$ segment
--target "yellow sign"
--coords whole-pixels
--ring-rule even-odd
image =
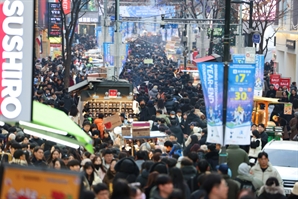
[[[57,51],[53,51],[53,54],[55,58],[62,55],[62,51],[60,50],[55,50]]]
[[[51,43],[61,44],[62,42],[62,37],[49,37],[50,44]]]
[[[79,199],[81,179],[77,175],[61,173],[49,171],[33,170],[10,167],[5,167],[2,183],[2,187],[0,197],[2,199],[11,198],[9,197],[14,196],[13,198],[44,199],[58,198]]]
[[[144,59],[144,64],[153,64],[153,59]]]

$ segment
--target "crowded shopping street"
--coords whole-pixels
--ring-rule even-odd
[[[296,80],[291,71],[283,73],[282,62],[276,60],[281,52],[273,51],[272,55],[261,51],[260,33],[249,33],[253,42],[236,50],[229,45],[229,34],[223,34],[223,40],[216,36],[215,29],[208,33],[196,24],[205,23],[212,28],[209,17],[199,18],[193,23],[183,15],[183,9],[178,13],[178,4],[163,4],[152,7],[152,13],[160,13],[161,8],[165,7],[157,28],[156,17],[151,30],[137,13],[152,4],[150,0],[142,2],[127,1],[112,3],[101,1],[80,1],[80,12],[86,12],[81,16],[74,14],[75,0],[67,14],[64,0],[37,5],[38,17],[49,15],[49,27],[46,31],[37,26],[38,34],[31,32],[28,19],[33,7],[29,2],[14,0],[0,3],[0,23],[3,27],[1,55],[0,141],[0,199],[298,199],[298,101]],[[100,15],[105,17],[113,15],[114,19],[92,28],[92,23],[99,23],[98,12],[104,10]],[[64,25],[58,32],[51,26],[60,26],[52,20],[65,20],[70,12],[69,25]],[[212,43],[213,50],[203,46],[204,38]],[[24,35],[12,31],[20,27],[24,28]],[[129,11],[135,11],[135,17],[127,17]],[[16,16],[24,17],[24,23],[18,22]],[[286,47],[294,50],[287,39]],[[221,30],[229,31],[230,23],[226,21],[229,25]],[[255,6],[253,1],[244,4]],[[96,19],[91,20],[96,10]],[[36,19],[35,24],[40,23],[41,19]],[[35,44],[31,52],[30,43]],[[173,21],[182,15],[181,20]],[[206,3],[207,10],[212,8]],[[31,43],[31,34],[35,35]],[[32,72],[28,63],[32,63]],[[116,16],[119,8],[120,16]]]

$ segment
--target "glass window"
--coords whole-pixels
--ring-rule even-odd
[[[297,151],[287,150],[283,150],[275,149],[277,150],[269,149],[268,149],[264,151],[267,153],[268,153],[270,162],[273,166],[290,167],[294,167],[298,168],[298,153]]]

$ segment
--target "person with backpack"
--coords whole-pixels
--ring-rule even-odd
[[[263,182],[257,178],[253,176],[250,172],[251,167],[246,163],[241,163],[238,168],[238,174],[235,179],[237,181],[240,183],[240,190],[245,189],[247,189],[255,193],[263,186]]]

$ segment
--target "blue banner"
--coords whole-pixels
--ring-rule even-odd
[[[102,37],[102,27],[101,26],[97,26],[96,29],[96,39],[98,48],[101,50],[100,40]]]
[[[227,116],[226,128],[225,139],[225,144],[248,145],[250,144],[250,137],[251,117],[253,106],[255,74],[255,64],[230,64],[229,68],[228,77],[228,85]]]
[[[263,92],[264,78],[264,65],[265,59],[264,55],[261,55],[257,54],[256,57],[256,65],[255,78],[254,95],[255,96],[262,97]]]
[[[114,44],[112,43],[104,42],[103,45],[103,52],[104,50],[103,55],[104,57],[107,64],[108,62],[109,66],[113,66],[114,64],[114,57],[112,55],[111,48],[111,44]]]
[[[233,63],[235,63],[240,64],[245,63],[245,55],[243,54],[233,54],[232,57]]]
[[[202,87],[204,95],[204,99],[206,108],[207,124],[208,131],[207,138],[207,142],[212,143],[216,143],[223,144],[223,125],[222,121],[223,101],[223,76],[224,70],[223,63],[207,62],[205,63],[200,63],[197,65],[198,67]]]

